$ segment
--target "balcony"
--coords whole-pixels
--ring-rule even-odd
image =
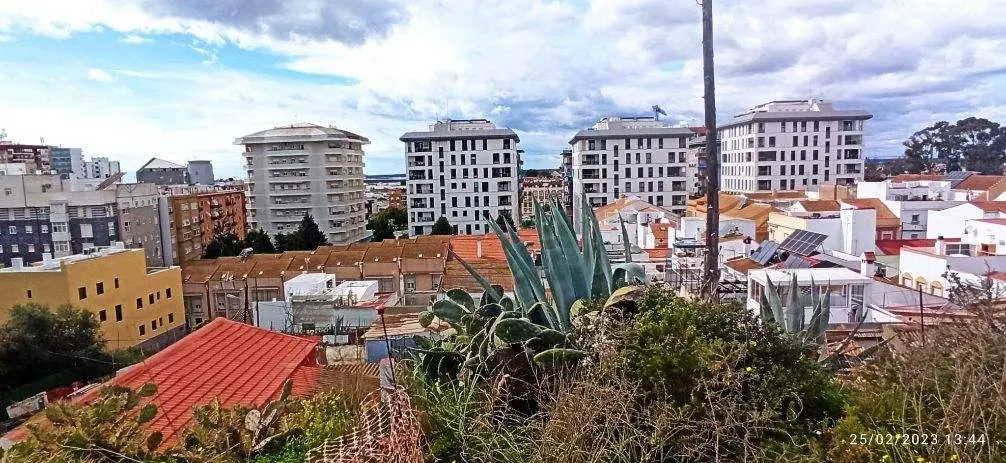
[[[415,221],[420,222],[434,222],[435,220],[434,215],[432,212],[428,213],[422,212],[424,213],[418,213],[416,216],[417,220]]]
[[[585,155],[582,159],[582,164],[585,165],[599,165],[600,163],[599,157],[596,155]]]
[[[409,173],[408,180],[412,181],[419,180],[432,180],[432,178],[428,179],[425,171],[410,171]]]
[[[600,188],[598,188],[597,184],[585,184],[584,187],[584,193],[600,193]]]
[[[304,192],[312,190],[308,187],[303,188],[277,189],[269,190],[268,194],[271,196],[280,195],[300,195],[311,194]]]
[[[600,175],[598,169],[590,169],[588,170],[584,170],[582,174],[582,179],[589,180],[593,180],[600,179]]]

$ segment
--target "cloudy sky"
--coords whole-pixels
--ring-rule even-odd
[[[700,6],[693,0],[295,0],[0,0],[0,125],[12,140],[82,147],[86,154],[120,158],[124,170],[133,171],[152,155],[179,162],[193,159],[213,159],[219,177],[241,176],[240,149],[231,144],[237,136],[296,121],[330,124],[370,137],[365,166],[368,174],[404,172],[403,149],[397,139],[404,131],[421,130],[437,118],[487,118],[519,132],[529,168],[553,167],[571,134],[605,115],[644,115],[654,103],[664,107],[673,123],[701,124]],[[868,110],[875,115],[867,130],[870,156],[897,156],[901,140],[932,121],[975,115],[1006,121],[1006,0],[955,2],[940,0],[716,0],[717,102],[721,121],[755,104],[774,99],[827,98],[841,108]]]

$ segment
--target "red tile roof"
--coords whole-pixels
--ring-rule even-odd
[[[297,371],[303,368],[314,368],[317,341],[265,330],[223,318],[216,318],[210,323],[110,380],[107,384],[116,384],[136,389],[149,382],[156,383],[158,390],[151,400],[158,406],[158,415],[147,425],[149,431],[160,431],[164,438],[162,446],[167,447],[177,444],[181,433],[193,420],[192,411],[193,406],[208,404],[215,396],[225,406],[238,405],[259,406],[277,397],[287,379],[293,378],[297,392],[306,393],[314,389],[317,376],[310,371]],[[96,388],[76,399],[76,403],[89,403],[97,398],[100,389]],[[28,432],[23,427],[10,432],[6,437],[12,440],[21,440]]]
[[[895,176],[890,180],[894,183],[899,183],[909,181],[938,181],[944,179],[944,175],[934,174],[900,174]]]
[[[885,255],[900,255],[901,248],[905,247],[918,248],[930,248],[934,247],[936,239],[904,239],[902,240],[877,240],[876,245],[878,250]],[[946,238],[944,242],[960,242],[960,238]]]
[[[671,224],[667,223],[652,223],[650,227],[654,236],[654,239],[658,241],[667,241],[668,239],[669,229],[671,228]]]
[[[900,226],[900,220],[880,199],[874,198],[863,198],[859,199],[846,199],[841,202],[851,205],[859,209],[874,209],[876,212],[876,226],[880,228],[896,228]]]
[[[815,212],[840,211],[840,205],[838,201],[830,200],[807,200],[799,202],[805,211],[810,212]]]
[[[979,219],[978,221],[980,222],[992,224],[997,225],[1006,225],[1006,219],[1002,218],[996,218],[994,219]]]
[[[654,248],[650,249],[646,249],[644,250],[648,255],[651,260],[663,260],[667,258],[669,254],[670,250],[669,248]]]
[[[985,212],[1006,212],[1006,201],[972,201],[971,203],[979,208]]]
[[[973,190],[986,191],[991,188],[999,182],[1005,179],[1003,176],[991,175],[980,175],[974,174],[969,176],[955,187],[956,190]]]

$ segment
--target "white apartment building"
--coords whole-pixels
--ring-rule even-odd
[[[331,244],[346,244],[364,240],[364,156],[363,145],[371,143],[367,138],[332,126],[326,127],[308,123],[299,123],[258,132],[236,139],[235,144],[245,146],[246,169],[248,176],[249,222],[252,229],[260,228],[271,234],[295,231],[304,215],[311,214]]]
[[[406,133],[399,138],[406,146],[408,223],[411,236],[429,234],[439,217],[446,217],[457,234],[483,234],[489,232],[485,223],[485,215],[495,218],[502,213],[516,219],[515,208],[519,207],[519,191],[518,176],[521,163],[518,136],[509,128],[498,128],[487,119],[437,121],[428,131]]]
[[[653,205],[665,207],[677,214],[684,215],[694,175],[688,161],[689,154],[688,141],[694,132],[684,127],[669,127],[653,117],[604,117],[592,127],[577,133],[569,142],[572,147],[573,221],[576,232],[580,233],[582,212],[581,196],[585,193],[591,207],[599,207],[615,201],[623,195],[635,195]]]
[[[873,116],[862,110],[836,110],[830,102],[812,99],[802,100],[774,101],[757,106],[719,127],[722,190],[728,192],[747,192],[785,190],[804,190],[828,181],[849,186],[863,179],[864,139],[864,122]]]
[[[102,179],[110,177],[121,172],[119,161],[111,161],[106,157],[92,157],[90,161],[84,161],[84,178],[95,179]]]

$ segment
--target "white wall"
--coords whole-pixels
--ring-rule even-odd
[[[934,239],[942,236],[945,238],[962,238],[964,234],[964,227],[965,221],[982,218],[984,213],[981,209],[974,205],[969,203],[965,203],[941,210],[932,210],[926,211],[927,221],[927,225],[925,237],[930,239]]]
[[[868,198],[887,199],[888,183],[887,181],[877,182],[867,182],[863,181],[856,184],[856,194],[857,198]]]
[[[843,240],[842,251],[848,254],[856,255],[860,255],[864,252],[876,250],[876,210],[872,209],[843,209],[840,211],[841,219],[841,228]]]

